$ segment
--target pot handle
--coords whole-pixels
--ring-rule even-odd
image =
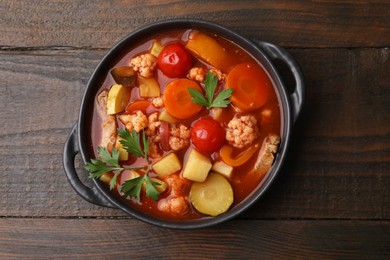
[[[302,109],[305,97],[305,84],[303,74],[299,66],[293,57],[283,48],[274,44],[266,42],[256,42],[267,55],[272,60],[277,61],[281,61],[287,66],[295,80],[295,87],[292,93],[289,93],[292,106],[293,114],[293,122],[295,123]]]
[[[63,166],[67,177],[72,187],[82,198],[91,203],[106,207],[117,208],[99,191],[96,187],[90,188],[84,185],[80,180],[76,171],[74,164],[74,160],[77,153],[79,153],[79,148],[77,140],[78,135],[77,132],[77,123],[73,128],[65,143],[63,154]]]

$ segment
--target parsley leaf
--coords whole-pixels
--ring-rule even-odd
[[[155,182],[154,182],[149,178],[147,173],[144,174],[144,175],[125,181],[121,188],[121,192],[123,192],[125,196],[133,197],[137,199],[138,200],[140,200],[141,190],[144,183],[145,183],[145,188],[146,196],[151,198],[153,200],[158,200],[160,193],[154,186],[159,185],[161,185],[159,183]]]
[[[122,170],[123,168],[118,165],[118,159],[119,153],[118,149],[114,148],[112,151],[113,155],[111,157],[111,155],[107,150],[107,149],[100,147],[98,147],[98,153],[101,158],[100,159],[100,160],[91,159],[91,162],[86,163],[85,167],[88,172],[90,173],[90,177],[94,178],[98,178],[102,176],[106,172],[118,170]]]
[[[207,107],[207,109],[214,107],[227,107],[230,103],[229,97],[232,95],[233,89],[231,88],[222,90],[213,100],[214,96],[217,87],[218,79],[212,72],[208,71],[209,72],[206,74],[205,87],[206,98],[202,93],[197,90],[190,88],[188,90],[192,97],[191,100],[195,103]]]
[[[99,159],[91,159],[91,161],[86,163],[85,168],[90,174],[90,177],[98,179],[104,174],[111,171],[115,171],[110,183],[110,189],[113,190],[117,182],[117,178],[123,170],[134,170],[147,169],[145,174],[139,177],[126,181],[121,187],[121,191],[127,196],[134,197],[140,200],[140,195],[142,187],[145,187],[146,196],[151,198],[154,200],[158,200],[160,192],[156,190],[155,186],[160,185],[159,183],[151,180],[148,176],[148,174],[151,168],[151,164],[148,159],[149,147],[149,142],[144,131],[142,137],[143,148],[141,147],[140,138],[140,134],[134,130],[131,132],[127,129],[118,129],[119,136],[123,138],[120,142],[125,150],[135,157],[142,157],[146,159],[147,165],[140,167],[131,168],[129,167],[121,167],[119,164],[119,150],[114,147],[111,154],[106,148],[98,147],[98,155]]]
[[[139,133],[138,133],[133,129],[131,133],[127,128],[125,129],[118,129],[119,137],[123,138],[120,142],[125,150],[131,154],[133,156],[138,157],[142,157],[146,158],[147,157],[149,144],[147,140],[144,131],[142,137],[144,145],[144,149],[141,148],[140,139]]]

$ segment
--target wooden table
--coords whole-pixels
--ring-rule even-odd
[[[1,0],[0,5],[0,143],[0,258],[97,258],[140,259],[149,258],[176,259],[193,258],[197,259],[328,258],[370,259],[390,257],[390,20],[390,2],[386,1],[303,1],[108,1]],[[250,209],[235,219],[214,227],[189,231],[158,228],[129,217],[119,210],[99,207],[85,201],[75,193],[66,179],[62,165],[63,144],[78,117],[80,102],[89,77],[99,61],[112,45],[131,31],[149,23],[176,17],[198,18],[217,22],[231,28],[252,39],[273,42],[287,49],[296,59],[302,68],[307,82],[307,98],[303,112],[295,127],[287,161],[277,179],[263,198]],[[82,173],[84,163],[77,155],[76,167]],[[91,184],[86,175],[81,174],[84,182]]]

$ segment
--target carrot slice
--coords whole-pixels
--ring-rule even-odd
[[[195,89],[202,92],[201,87],[194,81],[187,79],[178,79],[171,82],[167,85],[163,95],[164,103],[165,107],[169,114],[176,118],[181,119],[186,119],[198,113],[202,108],[202,106],[193,102],[191,99],[192,97],[187,89],[190,88]]]
[[[222,158],[223,161],[227,164],[233,167],[239,166],[243,164],[249,160],[259,148],[261,144],[257,143],[254,143],[256,144],[251,145],[248,149],[244,151],[237,156],[236,157],[232,157],[233,149],[234,149],[231,145],[226,145],[221,148],[220,154]]]
[[[149,101],[145,100],[139,100],[130,104],[126,107],[126,111],[128,114],[132,114],[138,111],[146,112],[146,111],[151,104]]]
[[[226,88],[233,88],[234,90],[232,95],[230,99],[233,104],[240,109],[246,111],[256,110],[266,103],[269,96],[272,84],[268,76],[264,70],[258,64],[250,63],[242,63],[237,65],[231,70],[227,76],[226,83]]]

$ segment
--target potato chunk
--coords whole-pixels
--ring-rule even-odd
[[[216,216],[221,214],[227,211],[232,204],[234,199],[233,190],[229,182],[221,175],[217,173],[210,173],[205,182],[201,183],[196,182],[192,184],[190,192],[190,198],[191,202],[196,209],[200,212],[207,215]]]
[[[140,77],[139,78],[139,91],[140,97],[146,98],[155,97],[160,97],[160,86],[156,79],[153,77],[148,78]]]
[[[183,177],[189,180],[195,181],[198,182],[204,182],[212,166],[212,164],[209,158],[201,153],[194,149],[193,148],[190,152],[185,164],[183,172]]]
[[[223,161],[218,161],[213,164],[212,169],[213,171],[219,173],[225,177],[229,179],[231,178],[233,171],[233,167],[224,163]]]
[[[128,103],[131,94],[130,89],[118,84],[114,84],[110,89],[108,94],[107,103],[107,114],[110,115],[116,114],[123,111]]]
[[[181,168],[181,164],[175,153],[170,153],[155,163],[154,163],[152,167],[153,169],[160,178],[163,178],[180,170]]]
[[[128,159],[128,152],[125,150],[120,142],[120,140],[124,140],[121,138],[117,138],[115,146],[118,150],[119,152],[119,156],[118,160],[121,161],[127,161]]]
[[[169,114],[165,108],[160,112],[160,113],[158,117],[159,122],[160,121],[163,121],[173,124],[177,122],[179,120],[175,118]]]

